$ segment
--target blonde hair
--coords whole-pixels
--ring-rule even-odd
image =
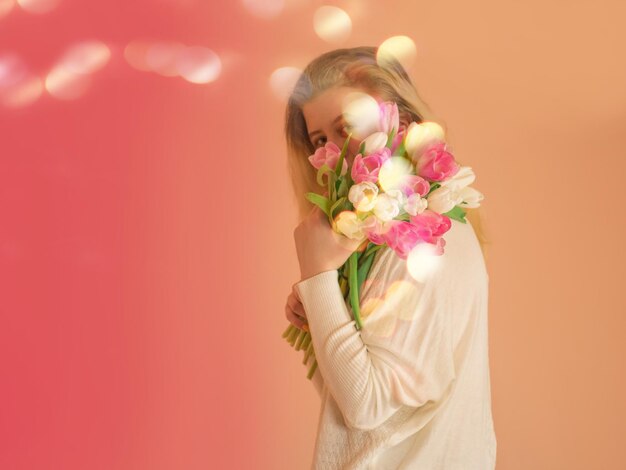
[[[305,103],[328,89],[343,86],[358,88],[379,95],[384,101],[394,101],[398,106],[399,114],[412,122],[435,121],[445,127],[435,116],[427,104],[420,98],[410,77],[403,66],[394,57],[385,57],[384,62],[377,60],[377,48],[372,46],[335,49],[322,54],[309,63],[300,76],[288,100],[285,117],[285,132],[287,148],[287,164],[297,204],[299,221],[303,219],[311,209],[311,204],[305,197],[306,192],[321,192],[316,180],[316,170],[306,158],[316,150],[308,138],[308,133],[302,107]],[[485,234],[480,207],[467,210],[467,218],[475,230],[482,252],[486,257],[486,245],[490,243]]]

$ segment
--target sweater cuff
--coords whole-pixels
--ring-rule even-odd
[[[305,309],[312,336],[316,336],[316,332],[324,337],[339,326],[343,326],[350,322],[355,323],[348,309],[338,281],[338,271],[333,269],[322,272],[300,281],[295,286]]]

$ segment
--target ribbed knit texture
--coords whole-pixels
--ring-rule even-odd
[[[446,240],[445,253],[438,258],[438,266],[426,279],[414,280],[405,262],[389,248],[379,250],[359,296],[363,326],[359,331],[339,285],[337,270],[325,271],[300,281],[296,286],[306,312],[318,366],[313,381],[322,399],[312,470],[351,469],[492,470],[495,466],[496,441],[491,412],[487,327],[488,277],[481,250],[470,222],[464,223],[453,220],[451,229],[443,236]]]

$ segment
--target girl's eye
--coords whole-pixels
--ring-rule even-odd
[[[326,142],[326,138],[324,137],[320,137],[313,143],[316,148],[324,146]]]

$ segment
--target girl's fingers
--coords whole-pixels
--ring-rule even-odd
[[[287,300],[287,304],[292,311],[296,314],[301,317],[306,318],[306,313],[303,305],[294,295],[290,295]]]
[[[304,320],[293,312],[287,304],[285,307],[286,316],[287,320],[298,328],[300,329],[304,329],[308,331],[308,325],[305,320]]]

